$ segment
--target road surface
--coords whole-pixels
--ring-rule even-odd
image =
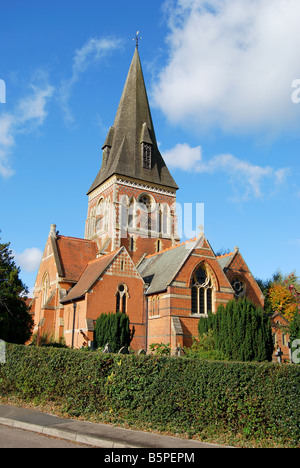
[[[66,441],[56,438],[50,437],[36,433],[25,430],[14,428],[8,426],[0,425],[0,448],[92,448],[89,446],[83,445]]]

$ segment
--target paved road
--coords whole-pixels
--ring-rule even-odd
[[[28,408],[17,407],[13,405],[0,404],[0,424],[12,428],[26,430],[40,434],[97,447],[108,449],[123,449],[132,448],[159,449],[163,448],[170,449],[189,449],[194,450],[200,448],[227,448],[222,446],[171,436],[162,435],[154,433],[139,431],[117,427],[111,425],[77,420],[67,419]]]
[[[92,448],[89,446],[83,445],[70,442],[50,437],[36,433],[24,430],[1,425],[0,426],[0,448]]]

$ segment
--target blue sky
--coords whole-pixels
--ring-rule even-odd
[[[0,0],[0,78],[6,85],[6,100],[0,98],[0,218],[1,240],[10,242],[24,282],[32,290],[41,255],[52,223],[56,224],[60,234],[83,238],[88,200],[86,194],[100,167],[102,145],[113,122],[134,50],[133,38],[139,29],[142,37],[139,49],[157,137],[161,151],[180,189],[177,195],[177,203],[205,203],[205,233],[215,251],[239,247],[254,276],[267,280],[279,268],[284,274],[299,270],[300,254],[300,175],[299,164],[300,96],[299,29],[300,5],[298,0],[160,0],[110,0],[72,0]]]

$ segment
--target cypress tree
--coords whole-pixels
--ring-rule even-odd
[[[134,330],[131,333],[129,325],[130,323],[129,318],[126,314],[118,312],[118,313],[101,314],[98,318],[95,325],[94,337],[95,347],[104,347],[108,342],[112,350],[112,352],[117,353],[121,347],[126,346],[128,347],[133,338]]]
[[[239,344],[239,345],[243,351],[243,355],[241,357],[243,361],[252,361],[254,354],[254,349],[253,351],[254,346],[256,331],[255,316],[255,312],[253,304],[249,300],[245,299],[241,299],[238,303],[238,306],[244,318],[243,322],[244,334],[244,339]]]
[[[233,300],[228,302],[225,308],[223,305],[219,306],[217,311],[213,319],[205,324],[199,321],[199,334],[205,332],[206,328],[212,327],[214,336],[216,349],[225,355],[230,359],[242,361],[250,361],[254,360],[260,362],[272,359],[273,347],[272,334],[270,321],[268,317],[260,307],[256,307],[249,299],[244,298],[237,301]]]
[[[208,315],[208,317],[202,317],[199,319],[198,326],[198,334],[200,338],[203,334],[207,334],[210,329],[214,328],[215,324],[215,320],[216,316],[213,313],[209,312]]]

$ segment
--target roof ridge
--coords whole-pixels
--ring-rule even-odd
[[[55,238],[58,240],[61,238],[66,239],[71,239],[80,241],[89,242],[94,242],[95,244],[95,241],[88,239],[80,238],[72,236],[69,236],[59,235]]]
[[[222,258],[230,256],[234,254],[236,252],[229,252],[231,253],[220,255],[222,256],[218,256],[215,258]]]
[[[154,256],[159,255],[166,252],[184,245],[188,243],[193,242],[198,238],[196,236],[195,238],[188,240],[185,241],[179,244],[177,244],[173,246],[167,248],[153,254],[150,254],[145,257],[146,258],[150,258]]]
[[[95,258],[95,259],[90,260],[87,264],[88,265],[96,262],[105,257],[108,257],[110,255],[115,255],[120,251],[122,247],[120,248],[115,250],[109,253],[103,255],[99,255],[101,256]]]

